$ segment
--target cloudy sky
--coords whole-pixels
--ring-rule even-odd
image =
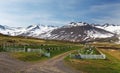
[[[120,24],[120,0],[0,0],[0,24],[4,25],[13,26],[26,26],[34,24],[38,24],[49,25],[61,26],[69,23],[73,21],[76,22],[80,22],[82,21],[90,23],[98,23],[102,24],[107,23],[111,23]]]

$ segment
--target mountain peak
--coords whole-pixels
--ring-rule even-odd
[[[84,22],[70,22],[70,23],[62,27],[66,28],[71,27],[83,26],[90,25],[88,23]]]
[[[34,24],[29,26],[25,29],[29,30],[33,30],[40,29],[46,27],[45,25],[39,24]]]
[[[110,26],[116,26],[118,25],[106,23],[101,26],[107,27]]]
[[[72,22],[69,24],[67,25],[74,26],[84,26],[89,24],[85,22]]]
[[[119,29],[120,31],[120,26],[118,26],[111,24],[113,25],[109,24],[100,25],[94,24],[89,24],[85,22],[73,22],[69,23],[69,24],[62,27],[58,27],[54,26],[46,25],[37,24],[31,25],[25,28],[19,28],[19,30],[17,26],[17,28],[13,28],[0,25],[0,29],[3,29],[0,32],[1,33],[8,35],[15,36],[27,36],[39,38],[46,39],[52,39],[59,40],[72,41],[77,42],[84,41],[88,41],[93,40],[97,38],[108,38],[114,36],[114,34],[112,34],[117,32],[118,33],[120,32]],[[3,30],[4,29],[6,30]]]
[[[5,27],[1,25],[0,24],[0,29],[5,30]]]

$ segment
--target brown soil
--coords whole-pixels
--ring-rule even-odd
[[[64,64],[63,60],[65,56],[66,56],[71,52],[66,52],[66,53],[59,55],[48,60],[43,62],[33,64],[20,61],[15,59],[11,57],[9,53],[0,53],[0,73],[81,73],[77,71],[69,67],[68,67],[65,65]]]

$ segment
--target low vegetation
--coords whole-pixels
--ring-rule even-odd
[[[97,47],[101,47],[105,49],[105,48],[103,47],[108,47],[106,48],[107,50],[109,46],[109,48],[113,49],[116,48],[120,48],[120,44],[112,43],[104,42],[98,43],[100,42],[97,42],[93,43],[89,43],[89,45],[96,46]]]
[[[11,54],[13,57],[18,59],[22,61],[28,62],[32,62],[41,61],[47,59],[44,55],[43,57],[43,54],[38,53],[34,52],[13,52],[15,53],[11,53]]]
[[[93,55],[100,54],[96,48],[97,47],[86,45],[88,46],[86,46],[79,50],[81,51],[78,51],[82,54],[87,55],[88,54],[89,55]]]
[[[44,40],[35,38],[25,37],[18,37],[6,36],[0,35],[0,40],[3,42],[0,42],[0,52],[11,52],[12,56],[20,60],[28,62],[32,62],[39,61],[43,60],[48,59],[55,56],[68,51],[78,49],[81,45],[68,42],[58,41],[48,40]],[[40,52],[29,52],[28,49],[36,50],[40,50],[44,51],[42,53]],[[49,54],[50,52],[50,57],[45,56],[46,52],[47,53]],[[21,51],[22,49],[22,53]]]
[[[0,52],[10,52],[6,50],[6,48],[11,49],[9,48],[17,49],[21,48],[28,49],[28,48],[33,49],[40,49],[44,52],[43,53],[39,52],[27,52],[29,51],[21,52],[11,52],[11,54],[13,57],[26,62],[30,62],[43,61],[50,58],[65,52],[72,50],[77,50],[84,46],[82,46],[78,43],[62,42],[50,40],[45,40],[32,38],[26,37],[16,37],[6,36],[0,35],[0,41],[3,41],[1,42],[0,43]],[[119,59],[120,53],[120,45],[118,45],[111,43],[94,43],[90,44],[88,45],[90,45],[98,47],[100,51],[102,51],[107,57],[107,58],[103,60],[97,59],[96,60],[90,59],[71,59],[70,57],[66,57],[64,63],[65,61],[65,65],[67,65],[75,69],[82,71],[84,73],[120,73],[120,57]],[[81,53],[91,54],[90,53],[89,51],[84,50]],[[92,54],[100,54],[95,50],[94,49]],[[44,53],[50,53],[50,57],[45,56]],[[89,49],[85,48],[88,50],[91,50]],[[115,48],[117,49],[114,49]]]
[[[16,58],[20,60],[28,62],[32,62],[42,60],[48,59],[55,56],[68,51],[72,50],[79,49],[80,46],[74,46],[70,47],[66,46],[62,47],[64,46],[58,46],[48,45],[50,46],[45,46],[44,49],[42,45],[42,47],[43,49],[41,50],[45,50],[41,53],[42,52],[12,52],[12,55]],[[49,54],[50,52],[50,57],[49,57],[44,54],[48,53]],[[41,48],[40,46],[39,48]],[[45,49],[45,47],[46,47],[46,48]]]
[[[100,48],[99,50],[103,52],[107,57],[106,59],[102,60],[98,59],[94,60],[90,59],[72,59],[68,57],[66,57],[64,63],[65,61],[65,64],[71,67],[80,71],[82,71],[82,73],[120,73],[120,58],[119,57],[120,53],[120,49],[104,49]],[[114,45],[112,45],[112,47],[117,47]],[[109,46],[108,45],[111,45],[109,44],[107,45],[105,46],[111,47]],[[98,45],[97,43],[96,45]],[[101,46],[103,46],[102,44]],[[118,46],[117,48],[119,48]]]

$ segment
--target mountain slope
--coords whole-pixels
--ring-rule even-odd
[[[107,38],[115,36],[114,35],[114,34],[105,30],[98,28],[95,27],[91,25],[84,23],[78,23],[80,24],[76,23],[70,23],[69,25],[61,27],[57,29],[56,29],[49,33],[49,36],[45,35],[47,36],[41,35],[40,37],[47,39],[63,40],[67,41],[78,42],[88,41],[95,40],[97,38]]]
[[[103,24],[105,25],[96,25],[95,27],[103,29],[117,34],[120,34],[120,25],[107,24]]]
[[[31,25],[27,27],[25,32],[19,35],[23,36],[27,36],[36,37],[42,34],[42,33],[46,33],[53,30],[57,28],[58,27],[51,26],[37,25]]]
[[[0,33],[7,35],[14,36],[28,36],[35,37],[41,34],[52,30],[56,28],[56,27],[51,26],[47,26],[41,25],[37,24],[39,25],[31,25],[25,28],[21,27],[12,27],[4,26],[0,25]]]
[[[117,34],[117,35],[120,41],[120,25],[109,24],[105,24],[103,25],[95,25],[95,27],[103,29],[107,31],[109,31],[113,33]]]
[[[18,35],[25,31],[25,29],[21,27],[12,27],[0,25],[0,33],[7,35],[14,36]]]
[[[38,38],[47,39],[67,41],[76,42],[85,42],[97,40],[104,40],[102,39],[107,40],[105,39],[112,40],[110,39],[114,37],[115,39],[116,37],[116,35],[114,33],[116,32],[111,32],[108,30],[106,29],[108,28],[107,25],[101,26],[103,25],[92,25],[84,22],[80,22],[76,23],[75,22],[71,22],[70,24],[60,27],[49,26],[41,25],[37,24],[39,25],[31,25],[25,28],[19,27],[12,27],[4,26],[0,25],[0,33],[7,35],[14,36],[26,36]],[[110,27],[109,28],[110,30]]]

